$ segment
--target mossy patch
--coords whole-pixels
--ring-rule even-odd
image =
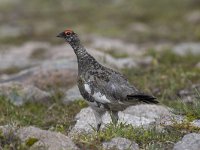
[[[69,104],[65,104],[58,100],[53,100],[49,103],[29,102],[21,106],[15,106],[10,102],[3,97],[0,97],[0,124],[13,124],[13,123],[19,126],[26,126],[33,125],[39,127],[43,129],[50,129],[54,131],[57,130],[61,131],[66,132],[68,131],[69,127],[75,123],[74,117],[82,108],[87,106],[87,104],[83,102],[77,101],[73,102]]]
[[[32,137],[28,138],[25,142],[25,144],[29,147],[30,147],[35,144],[38,140],[37,138]]]

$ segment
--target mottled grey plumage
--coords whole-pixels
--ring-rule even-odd
[[[103,114],[107,111],[111,112],[111,117],[114,123],[117,123],[118,117],[118,112],[123,110],[130,105],[134,105],[142,103],[151,103],[155,104],[159,102],[157,102],[155,97],[142,93],[136,89],[133,85],[130,84],[124,76],[117,72],[98,63],[86,50],[82,45],[76,33],[71,30],[66,30],[57,36],[64,38],[72,47],[77,57],[78,63],[78,85],[80,92],[84,99],[88,101],[89,104],[92,108],[94,112],[97,122],[97,129],[99,130],[102,121],[101,118]]]

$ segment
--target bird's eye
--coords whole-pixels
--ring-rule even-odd
[[[68,32],[65,34],[69,35],[72,33]]]

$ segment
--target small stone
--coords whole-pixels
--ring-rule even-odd
[[[51,150],[62,150],[71,149],[76,150],[78,149],[76,145],[74,144],[70,138],[60,133],[56,132],[49,131],[43,130],[40,129],[32,126],[28,127],[24,127],[19,129],[16,134],[23,142],[27,142],[28,140],[32,138],[33,139],[37,139],[37,140],[31,147],[31,149],[35,149],[40,148]]]
[[[194,55],[196,55],[200,54],[200,43],[183,43],[176,45],[173,49],[174,52],[179,55],[188,55],[186,54],[190,53]]]
[[[200,148],[200,134],[195,133],[191,133],[186,135],[182,138],[182,140],[176,143],[173,149],[174,150],[199,150]]]
[[[106,149],[110,149],[123,150],[127,149],[132,150],[139,150],[139,148],[138,144],[133,141],[131,141],[125,138],[119,137],[118,137],[111,139],[111,141],[107,142],[105,142],[103,144],[103,148]]]
[[[199,61],[196,65],[196,67],[200,69],[200,63]]]
[[[195,120],[190,123],[195,127],[196,127],[200,128],[200,120],[198,119],[199,120]]]
[[[68,90],[67,91],[65,94],[64,100],[63,98],[64,103],[67,103],[72,102],[79,99],[83,99],[83,98],[80,93],[77,85],[74,86]]]
[[[194,11],[186,15],[186,17],[185,17],[188,22],[194,24],[200,23],[200,11],[198,10],[199,11]]]

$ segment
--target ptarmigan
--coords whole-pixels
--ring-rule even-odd
[[[150,95],[145,94],[139,91],[137,88],[130,84],[124,76],[118,72],[104,66],[97,62],[94,57],[89,54],[81,43],[79,38],[77,34],[71,30],[68,29],[56,36],[65,39],[66,42],[70,44],[74,51],[77,57],[78,65],[78,85],[80,92],[83,97],[88,103],[93,110],[96,119],[97,125],[97,130],[99,130],[102,122],[102,117],[105,112],[109,110],[113,123],[117,124],[118,119],[118,111],[121,111],[128,107],[128,106],[140,104],[140,103],[157,104],[156,98]]]

